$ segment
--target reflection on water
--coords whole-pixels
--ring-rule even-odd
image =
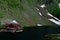
[[[60,40],[60,34],[48,34],[48,39],[51,40]]]
[[[25,31],[18,33],[11,33],[13,32],[7,33],[9,32],[5,33],[0,33],[0,38],[1,40],[5,39],[8,40],[6,39],[10,40],[9,39],[13,40],[11,39],[15,40],[13,39],[20,40],[60,40],[60,27],[56,27],[50,26],[51,27],[46,26],[42,26],[40,27],[24,27],[23,30]]]

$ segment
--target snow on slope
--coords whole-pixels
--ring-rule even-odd
[[[41,24],[37,24],[37,26],[43,26]]]
[[[17,24],[19,23],[15,20],[12,21],[12,22]]]
[[[43,13],[39,12],[39,15],[42,16],[42,14]]]
[[[60,25],[60,22],[53,19],[47,19],[58,25]]]
[[[39,6],[42,8],[46,7],[44,3],[43,5]]]
[[[46,12],[48,12],[47,15],[54,18],[54,19],[47,19],[54,23],[58,25],[60,25],[60,20],[57,18],[53,16],[53,15],[46,10]],[[42,8],[46,7],[44,3],[43,5],[39,6]],[[60,9],[60,4],[58,4],[59,6]],[[40,13],[39,13],[40,15],[42,14]],[[59,21],[56,21],[57,19]],[[54,20],[55,18],[56,20]]]
[[[60,21],[57,17],[55,17],[51,14],[48,12],[47,15],[48,15],[59,21]]]
[[[60,3],[58,5],[60,10]]]

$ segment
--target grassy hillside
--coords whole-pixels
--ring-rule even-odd
[[[18,21],[21,25],[26,26],[36,26],[37,24],[48,25],[55,25],[55,24],[47,20],[48,19],[44,17],[43,19],[38,13],[36,9],[36,4],[35,6],[36,2],[37,1],[31,0],[0,0],[0,18],[10,18],[16,20],[17,20],[17,23]]]
[[[47,8],[50,13],[58,18],[60,18],[60,10],[58,4],[60,3],[58,1],[60,0],[54,0],[54,3],[52,4],[47,4]]]

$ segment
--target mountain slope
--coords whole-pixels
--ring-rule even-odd
[[[37,24],[41,24],[46,26],[47,24],[47,26],[52,25],[50,26],[57,25],[51,22],[45,17],[41,17],[36,9],[35,1],[33,0],[0,0],[0,5],[1,3],[0,8],[1,9],[0,12],[1,12],[0,15],[1,15],[0,18],[8,18],[18,21],[16,22],[20,22],[18,23],[24,26],[36,26]],[[40,9],[42,9],[41,7]],[[3,8],[2,9],[2,7],[3,7]]]

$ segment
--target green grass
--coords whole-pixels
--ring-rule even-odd
[[[0,28],[6,28],[4,26],[0,25]]]
[[[50,40],[60,40],[60,39],[56,38],[59,37],[60,37],[60,34],[49,34],[48,37]]]
[[[35,26],[39,23],[43,25],[56,25],[52,23],[45,18],[44,19],[40,16],[39,15],[37,12],[36,7],[36,5],[35,5],[37,2],[33,0],[20,0],[22,1],[18,0],[4,0],[6,1],[0,0],[0,18],[11,18],[17,20],[17,22],[20,22],[18,23],[24,26]],[[35,4],[35,2],[36,2],[36,3]],[[9,10],[6,10],[7,9]]]
[[[53,15],[57,17],[60,17],[59,14],[60,16],[59,12],[60,14],[60,10],[58,6],[59,5],[53,4],[51,5],[47,5],[47,8],[49,12]]]

